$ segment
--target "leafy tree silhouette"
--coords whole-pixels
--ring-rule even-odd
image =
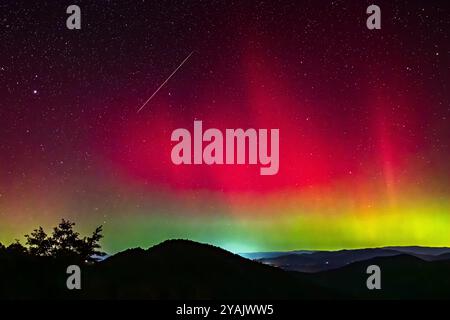
[[[22,245],[19,240],[15,239],[17,240],[6,248],[6,252],[10,254],[17,255],[25,255],[28,253],[27,248]]]
[[[29,235],[25,235],[30,254],[36,256],[51,256],[57,258],[74,259],[90,263],[97,261],[97,258],[106,254],[100,250],[101,248],[99,241],[103,238],[102,231],[102,226],[97,227],[91,236],[80,238],[80,234],[72,229],[76,224],[68,220],[62,219],[58,226],[53,228],[53,231],[51,237],[47,235],[42,227],[37,228]]]
[[[47,256],[51,255],[52,241],[47,236],[47,235],[41,226],[39,228],[34,230],[30,235],[25,235],[26,240],[27,238],[26,244],[28,245],[30,254],[40,256]]]
[[[68,220],[62,219],[58,226],[53,228],[52,237],[48,240],[50,240],[51,244],[50,252],[52,256],[57,257],[73,257],[77,256],[77,249],[80,244],[79,233],[74,231],[73,228],[76,224]]]

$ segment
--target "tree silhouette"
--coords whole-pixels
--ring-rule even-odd
[[[25,235],[26,240],[27,239],[26,243],[29,247],[29,251],[32,255],[43,256],[47,256],[51,255],[51,251],[52,245],[51,239],[48,238],[45,232],[42,227],[38,227],[40,228],[34,230],[30,235]]]
[[[79,243],[78,248],[78,252],[80,256],[84,261],[91,262],[95,262],[99,256],[104,256],[105,254],[104,252],[100,251],[101,247],[99,241],[103,238],[102,231],[102,226],[98,226],[95,230],[90,237],[84,237]]]
[[[57,257],[71,257],[77,255],[77,249],[79,245],[79,233],[74,231],[73,228],[76,224],[68,220],[62,219],[58,226],[53,228],[52,238],[50,238],[51,246],[51,255]]]
[[[27,248],[22,245],[19,240],[15,239],[17,240],[6,248],[6,252],[15,255],[25,255],[28,253]]]
[[[68,220],[63,219],[55,228],[54,226],[52,234],[49,238],[42,227],[37,228],[29,235],[25,235],[29,249],[29,254],[37,256],[51,256],[57,258],[67,258],[76,259],[85,262],[94,262],[101,256],[106,254],[100,250],[101,248],[99,241],[103,238],[102,231],[102,226],[97,227],[91,236],[80,238],[80,234],[72,229],[76,224]]]

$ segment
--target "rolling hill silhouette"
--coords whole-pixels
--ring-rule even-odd
[[[0,253],[0,299],[171,299],[343,299],[358,298],[369,299],[450,298],[450,260],[444,256],[437,261],[425,261],[413,256],[403,254],[376,258],[349,264],[338,269],[315,273],[306,273],[287,271],[250,260],[213,246],[186,240],[169,240],[146,250],[138,248],[123,251],[95,264],[82,266],[82,290],[69,291],[66,287],[66,268],[72,261],[45,257],[37,257]],[[378,264],[382,270],[382,291],[369,291],[366,287],[366,267],[371,264]]]
[[[255,260],[269,265],[276,266],[288,271],[311,272],[318,272],[328,270],[336,269],[356,262],[369,260],[379,257],[385,257],[403,255],[408,255],[420,258],[421,260],[430,261],[445,260],[450,254],[450,248],[443,248],[421,247],[394,247],[372,248],[331,251],[300,251],[256,253],[258,254],[248,256],[259,257]]]
[[[362,299],[450,299],[450,260],[426,261],[411,255],[403,254],[399,255],[386,257],[380,257],[360,262],[354,263],[339,269],[332,270],[311,274],[309,274],[311,280],[315,283],[325,285],[330,288],[340,291],[342,295]],[[378,265],[382,273],[381,278],[382,290],[368,290],[366,286],[366,280],[368,276],[366,270],[368,265]]]
[[[339,268],[355,262],[368,260],[376,257],[393,256],[401,254],[397,251],[379,248],[372,249],[345,250],[335,251],[318,251],[307,254],[291,254],[279,256],[272,258],[264,258],[257,260],[264,263],[282,268],[286,270],[305,272],[315,272]]]
[[[285,271],[243,258],[217,247],[186,240],[168,240],[147,250],[141,249],[130,249],[112,256],[94,265],[82,266],[82,290],[68,291],[65,286],[67,276],[65,272],[70,261],[63,261],[50,258],[24,257],[0,257],[0,273],[7,276],[0,286],[0,299],[54,298],[61,299],[262,299],[331,298],[334,294],[329,290],[300,277],[296,277]]]
[[[238,299],[311,298],[332,297],[327,289],[303,279],[294,277],[290,274],[281,270],[255,262],[246,259],[217,247],[186,240],[168,240],[147,250],[137,249],[128,250],[111,257],[95,266],[91,271],[87,285],[87,292],[97,292],[91,297],[108,298],[193,299]],[[95,288],[105,288],[99,291]]]

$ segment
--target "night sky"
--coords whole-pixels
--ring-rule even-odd
[[[92,231],[99,223],[104,225],[103,247],[110,253],[136,246],[147,247],[169,238],[186,238],[218,245],[235,252],[263,250],[332,249],[392,245],[450,246],[450,178],[449,165],[450,67],[450,6],[448,1],[375,1],[381,8],[382,30],[366,29],[366,9],[373,1],[122,1],[1,1],[0,6],[0,242],[8,243],[41,225],[48,229],[64,217],[75,221],[82,232]],[[280,128],[280,169],[276,176],[260,176],[260,165],[174,165],[171,161],[171,132],[179,127],[193,130],[193,120],[202,120],[204,128]],[[73,3],[81,7],[81,30],[66,29],[66,8]],[[140,112],[136,111],[191,52],[192,56]]]

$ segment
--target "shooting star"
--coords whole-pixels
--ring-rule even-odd
[[[137,113],[139,113],[145,106],[159,91],[171,78],[181,67],[191,56],[194,52],[193,50],[180,64],[169,76],[156,90],[144,103],[138,110]]]

